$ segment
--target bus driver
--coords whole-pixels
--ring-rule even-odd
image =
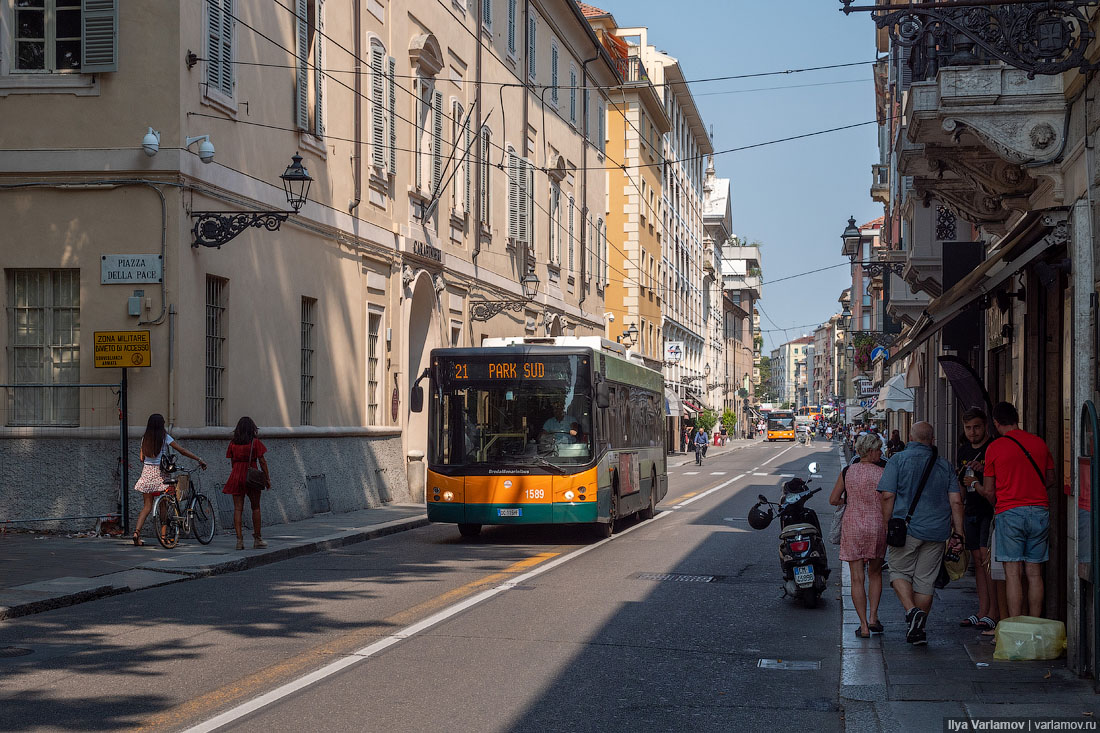
[[[574,443],[579,433],[579,425],[575,419],[566,415],[564,408],[564,400],[556,400],[553,404],[553,414],[545,422],[542,429],[542,434],[553,436],[555,442],[559,444]]]

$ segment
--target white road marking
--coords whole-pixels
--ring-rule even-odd
[[[288,696],[300,691],[342,670],[359,663],[391,646],[411,637],[501,593],[507,591],[611,541],[621,537],[671,513],[666,511],[658,514],[651,520],[642,521],[614,535],[550,561],[495,587],[488,589],[446,608],[439,612],[299,678],[251,700],[228,710],[202,723],[187,729],[184,733],[209,733],[234,722]],[[676,506],[681,507],[737,480],[733,479]]]
[[[762,465],[767,465],[771,463],[775,460],[782,455],[795,447],[795,444],[782,451],[763,463]]]
[[[793,478],[796,476],[793,474],[779,474],[778,477],[783,478]]]
[[[765,473],[761,473],[757,472],[759,473],[753,473],[752,475],[756,477],[766,477],[770,475],[771,474]]]
[[[725,471],[714,471],[716,472],[711,472],[710,475],[715,476],[720,476],[725,475],[728,473]]]
[[[688,499],[672,507],[674,509],[679,509],[708,496],[742,478],[747,474],[742,473],[737,476],[722,483],[706,491]]]
[[[700,473],[697,471],[688,471],[683,473],[685,474],[683,475],[697,475]]]

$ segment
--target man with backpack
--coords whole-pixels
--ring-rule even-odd
[[[983,479],[979,492],[995,507],[994,552],[996,560],[1003,562],[1004,567],[1009,616],[1029,615],[1039,617],[1042,612],[1044,590],[1042,564],[1048,560],[1049,510],[1049,496],[1055,486],[1055,469],[1053,459],[1047,446],[1041,438],[1020,429],[1018,410],[1009,402],[1000,402],[992,410],[992,420],[1001,437],[991,442],[986,451]],[[1027,606],[1023,595],[1022,575],[1025,571],[1028,579]]]

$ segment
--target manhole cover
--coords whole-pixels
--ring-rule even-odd
[[[795,671],[804,671],[820,669],[821,661],[806,661],[773,659],[760,659],[758,663],[758,668]]]
[[[655,581],[692,582],[710,583],[714,581],[717,576],[709,575],[693,575],[681,574],[659,573],[638,573],[634,578]]]
[[[0,647],[0,658],[25,656],[31,654],[33,650],[24,648],[6,646],[4,647]]]

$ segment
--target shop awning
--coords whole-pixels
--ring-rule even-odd
[[[665,404],[667,417],[680,417],[684,414],[682,402],[678,395],[672,390],[665,389]]]
[[[881,389],[875,407],[876,411],[895,411],[912,413],[914,409],[914,390],[905,386],[905,374],[897,374],[889,379]]]
[[[681,402],[686,413],[700,413],[704,410],[698,403],[693,402],[689,399],[685,399]]]
[[[908,341],[889,358],[892,363],[904,358],[966,308],[981,298],[994,292],[1007,280],[1039,257],[1048,249],[1064,241],[1067,215],[1066,210],[1047,210],[1038,212],[1030,212],[997,252],[948,290],[932,301],[909,331]],[[1015,257],[1008,257],[1013,252],[1018,252],[1022,243],[1029,241],[1033,243]]]

